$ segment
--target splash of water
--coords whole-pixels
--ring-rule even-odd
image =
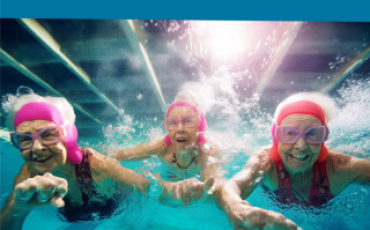
[[[338,92],[340,97],[335,100],[340,107],[340,110],[337,116],[329,125],[331,132],[329,138],[330,145],[340,149],[351,155],[363,157],[369,159],[370,151],[370,110],[368,109],[370,105],[370,79],[353,80],[350,79],[346,81],[348,85],[341,88]]]

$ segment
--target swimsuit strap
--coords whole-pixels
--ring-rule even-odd
[[[290,181],[287,170],[286,170],[282,161],[277,161],[279,162],[275,162],[276,170],[279,183],[279,189],[284,188],[290,188]]]
[[[90,164],[91,156],[93,155],[88,149],[82,148],[81,147],[81,151],[83,156],[81,163],[75,165],[75,171],[76,177],[79,183],[84,187],[90,187],[89,184],[90,186],[93,182],[91,174]]]

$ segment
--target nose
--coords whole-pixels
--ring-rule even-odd
[[[32,153],[37,154],[37,155],[41,154],[44,149],[46,149],[44,145],[37,139],[35,139],[32,147]]]
[[[299,137],[299,138],[295,144],[295,148],[297,149],[304,150],[307,146],[307,144],[303,137]]]
[[[183,132],[185,129],[184,124],[183,126],[182,122],[180,122],[177,127],[177,132]]]

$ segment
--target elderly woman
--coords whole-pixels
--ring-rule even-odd
[[[204,184],[193,179],[186,180],[175,184],[157,179],[147,179],[122,166],[115,160],[100,154],[91,149],[79,148],[77,144],[77,130],[74,124],[75,117],[72,106],[63,98],[57,97],[43,97],[33,94],[24,95],[3,104],[9,113],[7,122],[14,125],[15,133],[11,134],[11,139],[14,146],[20,150],[25,162],[14,182],[14,189],[1,213],[1,226],[5,229],[21,229],[24,221],[27,216],[33,209],[44,206],[56,206],[69,222],[92,220],[97,213],[100,218],[105,218],[115,214],[120,201],[124,200],[129,191],[136,191],[167,202],[179,203],[189,204],[190,200],[202,198],[213,184],[213,179],[209,180]]]
[[[211,146],[206,140],[205,134],[207,127],[207,122],[205,116],[194,106],[190,102],[176,101],[169,108],[163,123],[164,128],[169,132],[164,138],[147,143],[125,150],[121,150],[111,155],[113,157],[120,161],[129,160],[134,160],[143,159],[155,155],[161,158],[166,163],[182,171],[193,170],[201,170],[200,172],[201,180],[204,181],[212,177],[220,177],[219,174],[220,166],[219,162],[215,157],[219,151],[215,146]]]
[[[258,184],[262,185],[264,189],[274,192],[279,202],[286,204],[301,204],[309,206],[322,206],[339,193],[351,183],[370,184],[370,161],[353,157],[327,149],[324,143],[327,139],[329,132],[327,125],[335,115],[336,108],[333,100],[319,93],[301,93],[289,97],[278,105],[274,118],[274,123],[272,128],[273,146],[262,150],[250,157],[243,170],[219,187],[216,193],[219,207],[224,210],[235,229],[297,229],[296,224],[277,213],[251,206],[246,200]]]

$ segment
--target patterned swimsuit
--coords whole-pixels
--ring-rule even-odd
[[[307,206],[311,206],[318,207],[326,203],[333,198],[331,194],[329,182],[326,169],[326,162],[316,162],[313,167],[313,176],[312,181],[309,198],[309,202],[303,200],[299,200],[296,196],[292,191],[289,177],[286,169],[282,161],[278,161],[280,162],[275,162],[276,170],[279,182],[279,188],[274,193],[279,201],[283,204],[289,204],[294,203],[298,204],[302,203]]]

